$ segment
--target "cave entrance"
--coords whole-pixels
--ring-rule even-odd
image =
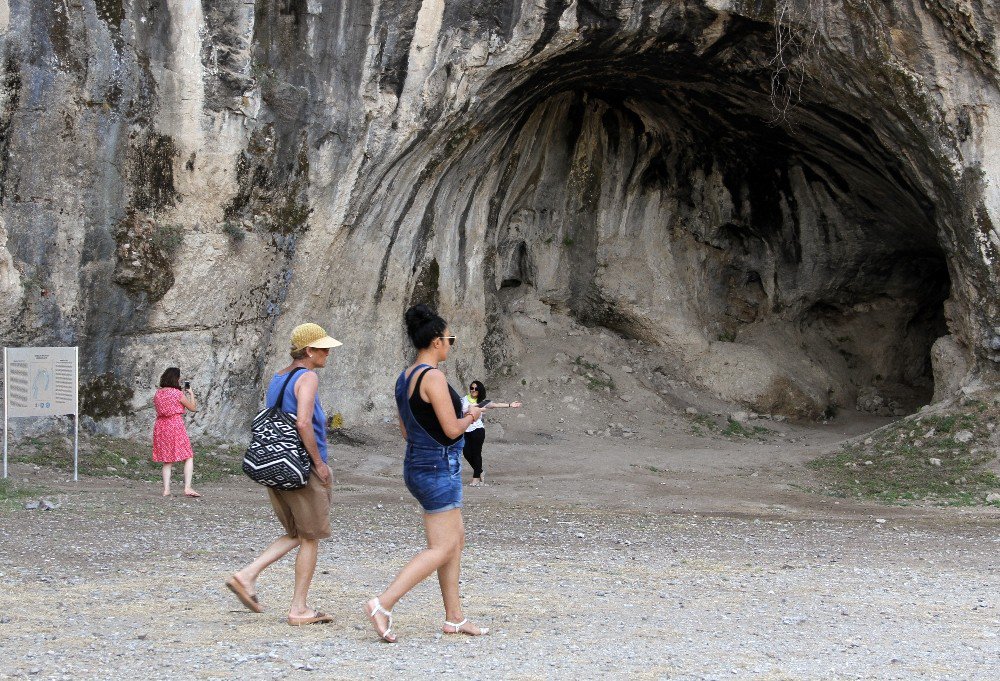
[[[856,88],[821,93],[787,111],[777,111],[762,74],[741,67],[766,31],[758,26],[699,56],[672,49],[621,59],[575,53],[549,64],[495,111],[510,133],[494,152],[498,183],[491,228],[496,246],[495,290],[528,285],[543,302],[567,310],[582,321],[678,351],[699,383],[725,397],[763,410],[815,416],[854,408],[896,416],[928,402],[934,390],[929,351],[935,339],[947,333],[944,308],[951,283],[921,154],[900,114],[858,99]],[[758,363],[761,385],[727,389],[726,366],[742,367]]]

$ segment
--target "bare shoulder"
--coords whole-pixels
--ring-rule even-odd
[[[306,370],[296,382],[296,387],[302,386],[305,387],[318,387],[318,376],[315,372]]]
[[[432,368],[426,372],[424,378],[424,384],[435,389],[446,385],[447,381],[443,372],[436,368]]]

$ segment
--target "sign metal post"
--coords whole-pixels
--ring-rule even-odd
[[[73,416],[74,422],[74,451],[73,474],[74,482],[78,481],[79,428],[79,356],[78,347],[74,347],[74,382],[73,386],[74,404],[74,412]]]
[[[9,392],[9,375],[7,365],[7,349],[5,346],[3,355],[4,371],[4,424],[3,447],[3,477],[5,480],[8,476],[7,464],[8,460],[8,414]]]

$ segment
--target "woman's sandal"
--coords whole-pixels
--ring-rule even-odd
[[[290,626],[300,626],[314,624],[325,624],[333,622],[334,620],[333,616],[319,611],[313,610],[313,615],[296,617],[288,616],[287,621]]]
[[[258,601],[257,594],[250,593],[243,584],[238,581],[235,576],[231,576],[225,583],[226,587],[235,595],[246,608],[256,613],[263,613],[263,608]]]
[[[463,634],[471,636],[480,636],[487,635],[490,631],[488,627],[479,627],[479,633],[477,634],[462,629],[461,627],[469,621],[467,617],[460,622],[456,623],[445,621],[442,631],[447,634]],[[450,631],[446,627],[450,627],[454,630]]]
[[[392,612],[383,608],[377,596],[373,600],[375,604],[373,608],[371,605],[372,601],[365,602],[364,611],[372,623],[381,640],[388,643],[395,643],[397,639],[392,632]],[[380,631],[378,624],[375,618],[377,614],[381,614],[387,617],[387,626],[384,631]]]

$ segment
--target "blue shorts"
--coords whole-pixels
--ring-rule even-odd
[[[464,441],[447,447],[438,445],[433,447],[408,444],[403,469],[404,481],[409,491],[417,500],[426,513],[438,513],[462,507],[461,455]]]

